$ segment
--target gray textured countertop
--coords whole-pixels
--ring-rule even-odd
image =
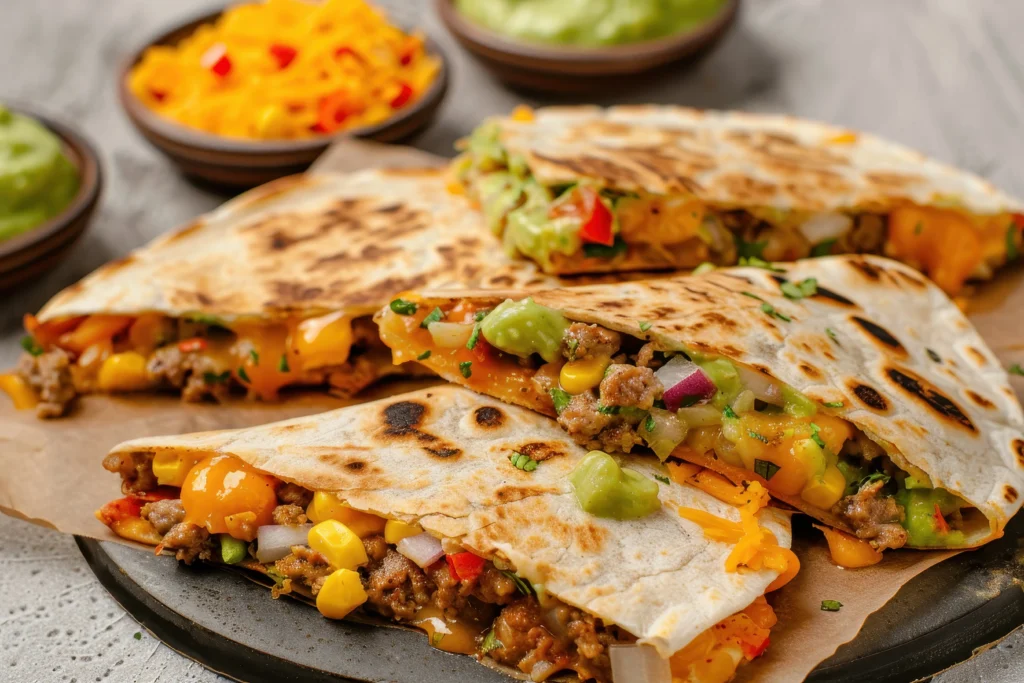
[[[697,69],[668,78],[645,92],[608,92],[601,102],[675,102],[697,106],[791,113],[879,133],[984,175],[1011,192],[1024,197],[1019,159],[1024,159],[1024,45],[1018,33],[1024,24],[1024,3],[1012,0],[747,0],[737,29]],[[134,134],[118,107],[113,80],[117,66],[128,50],[167,24],[220,4],[204,0],[161,3],[126,0],[3,0],[0,13],[0,99],[35,104],[83,128],[99,147],[106,176],[106,190],[92,229],[65,263],[43,280],[0,299],[0,368],[15,362],[21,313],[38,309],[54,293],[105,262],[220,203],[223,198],[189,184]],[[164,647],[140,629],[95,580],[71,539],[0,515],[0,681],[213,681],[222,679]],[[389,0],[400,18],[425,25],[452,56],[453,85],[437,123],[417,140],[419,146],[443,154],[486,113],[509,111],[515,103],[537,101],[498,86],[454,45],[432,17],[428,0]],[[968,664],[934,679],[943,683],[983,680],[995,683],[1024,680],[1024,634],[1018,633]],[[0,473],[0,486],[13,485],[11,473]]]

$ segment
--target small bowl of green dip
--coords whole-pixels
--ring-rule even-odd
[[[593,92],[634,80],[636,75],[680,60],[693,59],[705,53],[725,35],[737,16],[740,0],[434,0],[440,18],[455,38],[501,79],[513,85],[535,90],[565,92]]]
[[[0,104],[0,290],[6,290],[37,276],[53,267],[84,231],[95,208],[101,188],[100,168],[95,151],[83,137],[65,125],[26,107]]]

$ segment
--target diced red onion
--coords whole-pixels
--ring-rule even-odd
[[[444,556],[444,552],[440,540],[425,532],[420,534],[402,539],[396,544],[396,550],[421,568],[425,568],[435,563]]]
[[[465,345],[468,341],[473,329],[473,324],[456,323],[446,322],[433,322],[428,325],[428,330],[431,335],[434,342],[437,346],[444,348],[457,348]]]
[[[738,364],[734,364],[741,381],[745,388],[751,391],[756,399],[775,405],[780,405],[784,403],[780,386],[776,381],[760,372],[752,370]]]
[[[717,388],[703,370],[680,354],[674,357],[654,373],[665,389],[663,399],[668,409],[674,412],[685,402],[704,403],[715,395]]]
[[[650,414],[655,428],[648,432],[645,426],[641,426],[640,433],[644,438],[649,446],[660,459],[664,461],[685,438],[687,433],[687,424],[670,411],[652,408]]]
[[[819,213],[813,215],[798,227],[799,232],[813,245],[818,244],[824,241],[837,239],[853,228],[853,221],[850,216],[839,213]]]
[[[629,645],[610,645],[610,656],[613,681],[632,683],[672,683],[672,676],[669,660],[661,657],[653,646],[633,644]]]
[[[313,525],[308,523],[301,525],[266,525],[259,527],[257,535],[257,559],[262,563],[273,562],[286,556],[291,552],[291,547],[297,545],[308,545],[308,534]]]

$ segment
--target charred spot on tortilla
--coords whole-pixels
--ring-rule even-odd
[[[801,362],[799,365],[800,370],[808,377],[812,379],[819,379],[823,376],[821,372],[815,367],[805,362]]]
[[[936,352],[930,348],[926,348],[926,352],[928,356],[933,362],[940,363],[942,362],[941,356]]]
[[[118,270],[129,265],[134,262],[135,257],[132,253],[127,255],[113,260],[103,266],[103,271],[107,273]]]
[[[855,383],[850,386],[851,391],[856,395],[859,400],[867,406],[877,411],[884,412],[888,412],[888,406],[886,401],[878,391],[869,385]]]
[[[971,400],[982,408],[991,409],[995,407],[992,402],[983,396],[972,390],[967,390],[966,393]]]
[[[522,445],[514,450],[528,456],[534,461],[541,462],[556,457],[566,455],[562,447],[556,444],[540,442],[533,442]]]
[[[974,363],[979,366],[983,366],[987,364],[986,358],[982,352],[972,346],[967,346],[965,350],[967,354]]]
[[[1004,489],[1004,496],[1006,501],[1010,503],[1014,503],[1017,499],[1019,495],[1017,491],[1014,487],[1010,485],[1006,485]]]
[[[492,406],[484,406],[476,409],[474,416],[477,424],[483,427],[490,428],[496,428],[502,426],[504,419],[504,415],[501,410]]]
[[[388,406],[383,410],[383,416],[386,427],[385,434],[392,436],[403,436],[416,433],[426,413],[426,406],[410,401],[402,401]]]
[[[1020,439],[1016,439],[1012,442],[1012,446],[1016,455],[1017,461],[1020,466],[1024,467],[1024,440]]]
[[[277,307],[291,303],[303,302],[318,298],[324,293],[323,288],[318,286],[309,287],[298,282],[276,281],[271,284],[276,298],[264,304],[270,307]]]
[[[942,417],[947,418],[972,432],[977,432],[977,428],[972,422],[955,403],[938,389],[921,378],[914,376],[895,368],[888,368],[885,373],[897,386],[912,396],[919,399]]]
[[[894,271],[897,276],[903,279],[913,286],[923,289],[927,289],[928,285],[926,280],[916,275],[912,275],[911,273],[901,269]]]
[[[169,244],[186,237],[199,230],[205,226],[205,221],[200,218],[193,221],[182,228],[172,233],[165,238],[165,244]]]
[[[424,450],[432,455],[441,458],[448,458],[460,455],[462,451],[459,448],[450,446],[442,446],[438,447],[424,447]]]
[[[881,279],[881,270],[876,266],[861,258],[855,258],[844,261],[867,279],[877,282]]]
[[[819,284],[816,293],[813,297],[819,297],[841,305],[850,306],[856,306],[855,302],[830,289],[823,287]]]
[[[895,351],[898,351],[901,356],[906,356],[906,351],[900,341],[886,329],[875,323],[859,316],[851,316],[851,320],[858,324],[862,329],[883,345]]]
[[[345,464],[344,467],[350,470],[355,471],[361,471],[366,467],[366,463],[361,461],[352,461]]]

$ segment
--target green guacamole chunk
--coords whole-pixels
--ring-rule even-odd
[[[562,338],[569,324],[561,313],[553,309],[537,304],[530,297],[520,301],[507,300],[498,306],[485,317],[481,323],[480,331],[488,343],[500,350],[524,358],[536,353],[549,363],[555,360],[560,356]]]
[[[948,516],[966,505],[964,501],[943,489],[913,488],[915,489],[902,489],[895,495],[896,501],[905,509],[905,518],[903,525],[909,534],[908,545],[921,547],[934,546],[953,547],[965,545],[965,538],[963,532],[958,530],[941,531],[936,513],[936,505],[943,516]]]
[[[570,478],[577,500],[583,510],[594,516],[617,519],[635,519],[647,516],[660,509],[661,504],[658,498],[659,487],[656,482],[631,469],[622,467],[609,455],[601,451],[591,451],[574,469]]]
[[[691,29],[713,17],[723,5],[724,0],[456,0],[456,8],[469,19],[503,35],[530,42],[583,46],[597,46],[633,43],[663,37]]]
[[[0,240],[8,239],[28,231],[60,213],[70,204],[78,190],[80,180],[76,168],[63,153],[60,139],[35,120],[14,113],[0,104]]]

